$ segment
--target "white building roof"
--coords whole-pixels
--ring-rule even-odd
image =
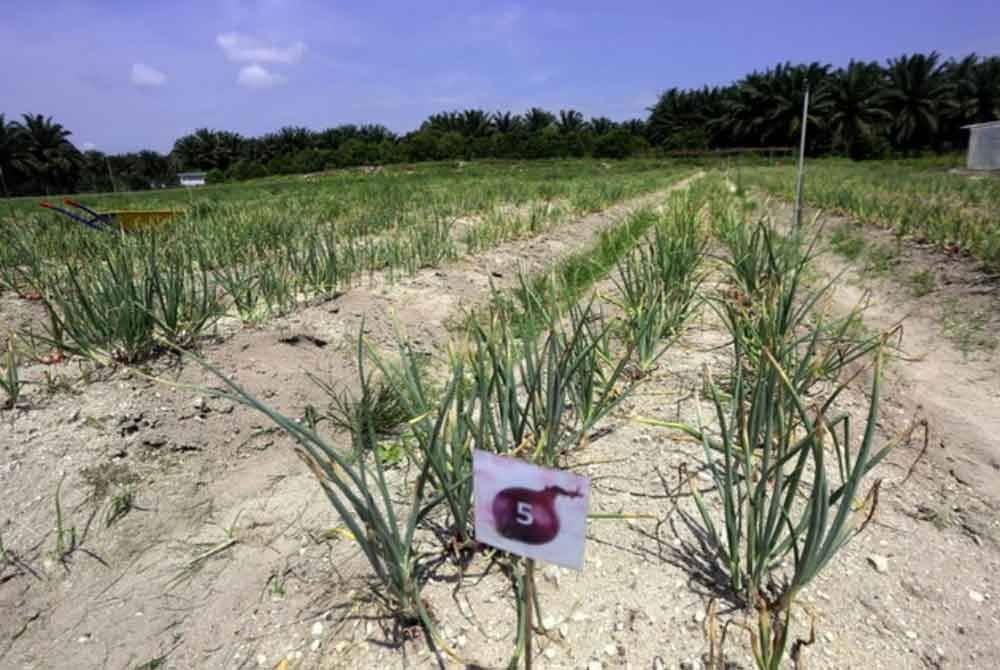
[[[962,126],[963,129],[976,129],[983,128],[1000,127],[1000,120],[994,120],[996,121],[985,122],[973,124]]]

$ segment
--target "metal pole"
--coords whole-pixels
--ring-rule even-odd
[[[114,193],[116,193],[117,189],[109,159],[108,155],[105,154],[105,160],[109,176]]]
[[[794,224],[797,229],[801,225],[802,207],[802,193],[804,177],[804,157],[810,92],[808,84],[805,91],[802,118],[800,142],[797,181],[796,186],[795,203]]]
[[[533,664],[533,651],[532,647],[533,635],[534,584],[534,560],[528,559],[526,565],[526,569],[525,604],[526,608],[525,619],[526,624],[525,639],[525,670],[532,670]]]

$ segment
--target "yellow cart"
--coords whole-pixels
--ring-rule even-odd
[[[104,212],[97,212],[78,202],[67,198],[63,202],[67,205],[81,210],[91,217],[89,218],[46,202],[39,203],[44,208],[59,212],[76,221],[96,230],[106,230],[110,228],[117,228],[126,232],[131,232],[153,228],[181,213],[181,210],[162,209],[158,210],[111,210]]]

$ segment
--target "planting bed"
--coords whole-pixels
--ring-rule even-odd
[[[357,535],[340,518],[297,453],[294,440],[265,415],[218,393],[224,382],[192,359],[167,352],[127,365],[104,365],[108,348],[98,347],[51,366],[23,361],[19,371],[29,383],[14,408],[0,412],[0,666],[15,668],[280,668],[505,667],[517,649],[519,565],[507,556],[469,544],[458,555],[449,551],[451,515],[439,506],[417,531],[411,547],[421,556],[420,605],[431,625],[389,607]],[[528,327],[542,346],[554,315],[560,328],[572,329],[571,304],[588,305],[616,328],[603,367],[617,402],[585,432],[586,439],[547,443],[537,431],[513,449],[593,478],[586,562],[582,573],[539,564],[536,668],[755,667],[748,626],[757,635],[760,611],[742,601],[705,536],[695,490],[711,516],[720,520],[720,499],[701,442],[683,431],[649,422],[719,426],[703,374],[708,368],[728,407],[732,353],[724,306],[738,304],[722,219],[752,230],[761,214],[774,216],[776,235],[787,239],[788,208],[780,203],[732,196],[723,177],[673,167],[661,173],[637,169],[643,183],[597,205],[570,207],[539,230],[511,225],[481,245],[396,274],[379,267],[250,319],[225,301],[226,316],[194,342],[198,355],[263,403],[307,426],[332,400],[309,376],[358,397],[358,331],[379,359],[396,369],[397,332],[404,334],[436,410],[449,396],[449,367],[465,352],[465,379],[473,377],[476,323],[499,342],[498,314]],[[803,279],[815,288],[847,269],[815,308],[832,319],[848,315],[865,287],[871,291],[869,308],[850,332],[857,342],[904,319],[901,347],[887,347],[878,418],[872,425],[875,450],[927,418],[927,439],[919,426],[867,475],[850,505],[861,522],[871,484],[882,481],[873,518],[794,598],[788,652],[815,627],[815,641],[798,652],[809,668],[986,668],[1000,663],[998,553],[1000,369],[995,351],[975,338],[956,338],[943,313],[997,315],[994,297],[969,290],[981,278],[960,259],[934,266],[934,291],[918,296],[892,273],[877,274],[831,249],[834,230],[851,222],[831,218]],[[631,268],[656,265],[655,245],[697,229],[702,240],[695,274],[676,278],[695,287],[688,312],[673,311],[685,296],[627,297],[621,271],[634,246],[652,250]],[[403,413],[411,422],[374,437],[385,468],[387,495],[405,517],[419,476],[419,416]],[[872,400],[871,355],[846,364],[837,409],[851,414],[854,443],[860,442]],[[0,295],[4,321],[20,330],[45,328],[46,310],[7,291]],[[670,335],[641,342],[633,321],[656,308]],[[494,218],[453,209],[443,219],[446,233]],[[351,449],[351,433],[325,421],[316,430],[344,454]],[[936,252],[910,245],[900,252],[909,263],[930,263]],[[805,399],[809,415],[834,386],[823,379]],[[570,435],[583,406],[571,401],[562,425]],[[788,577],[795,561],[790,552],[773,575]],[[851,231],[877,243],[882,233],[863,226]],[[525,182],[542,182],[529,165]]]

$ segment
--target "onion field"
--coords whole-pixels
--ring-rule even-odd
[[[147,231],[93,230],[20,198],[0,211],[0,403],[0,508],[0,665],[7,667],[318,668],[491,667],[592,668],[991,667],[1000,661],[997,484],[1000,365],[988,335],[998,319],[995,271],[1000,260],[1000,183],[909,162],[807,162],[803,225],[792,225],[793,166],[652,160],[438,163],[265,179],[232,185],[93,196],[85,204],[101,210],[172,209],[177,215]],[[576,572],[486,545],[477,539],[473,455],[477,450],[589,478],[585,566]],[[531,545],[548,543],[559,534],[559,500],[581,495],[555,486],[525,494],[545,509],[536,527],[514,530]],[[981,338],[960,342],[949,318],[966,325],[982,313]],[[503,499],[503,524],[516,524],[522,502]],[[919,273],[924,291],[914,292],[907,279]]]

